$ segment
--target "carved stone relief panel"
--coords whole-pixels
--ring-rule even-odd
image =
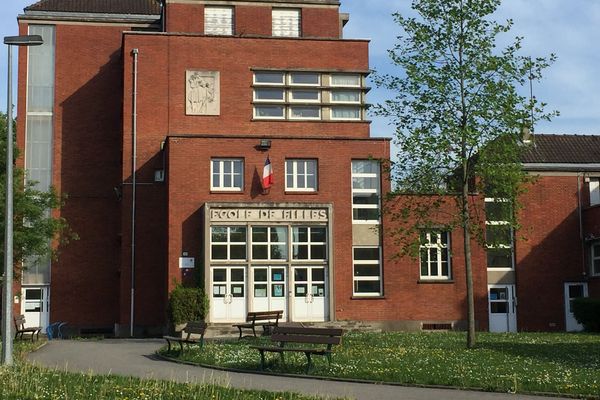
[[[189,70],[186,73],[186,115],[220,115],[220,75],[218,71],[211,71]]]

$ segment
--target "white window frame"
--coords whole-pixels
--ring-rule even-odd
[[[251,227],[250,234],[250,243],[251,261],[256,261],[261,262],[265,261],[282,262],[287,262],[289,258],[289,253],[288,238],[289,232],[287,226],[267,226],[255,225]],[[254,241],[253,236],[255,228],[267,228],[267,242]],[[271,230],[274,228],[280,228],[285,230],[285,236],[284,241],[276,242],[271,241]],[[284,246],[286,250],[286,258],[271,258],[271,250],[272,246]],[[254,245],[266,246],[267,250],[267,258],[256,258],[254,254]]]
[[[272,8],[272,36],[284,38],[291,37],[302,37],[302,13],[300,8]],[[297,20],[297,26],[292,26],[287,24],[294,22]],[[288,31],[280,28],[286,26],[290,28]]]
[[[205,6],[204,11],[204,31],[205,35],[230,36],[234,35],[235,31],[235,12],[234,7],[222,6]],[[210,32],[206,29],[210,24],[207,23],[209,18],[217,18],[217,16],[209,16],[207,10],[218,11],[227,11],[231,20],[231,24],[227,26],[228,30],[227,32],[220,31],[216,29]]]
[[[316,192],[318,189],[318,160],[314,159],[285,159],[285,190],[292,192]],[[304,171],[305,187],[298,187],[298,163],[304,163]],[[315,188],[308,187],[308,177],[312,175],[308,173],[308,165],[314,163]],[[292,176],[292,187],[288,186],[288,176]],[[291,172],[289,168],[291,162]]]
[[[353,271],[352,270],[353,282],[352,287],[354,297],[379,297],[383,295],[382,263],[381,262],[381,246],[353,246],[352,249]],[[357,277],[355,274],[355,267],[357,264],[364,265],[379,265],[379,272],[378,276],[373,276]],[[355,283],[359,281],[379,281],[379,292],[364,293],[360,292],[356,292]],[[355,260],[355,250],[358,249],[378,249],[378,260]]]
[[[334,89],[330,91],[330,101],[332,104],[349,105],[359,105],[363,102],[361,100],[362,98],[362,94],[360,90],[359,89],[355,90],[336,90]],[[337,92],[353,92],[358,93],[358,100],[348,101],[344,101],[334,100],[334,93],[336,93]]]
[[[291,251],[290,258],[294,263],[301,262],[311,262],[316,261],[323,262],[328,260],[328,232],[326,226],[292,226],[292,230],[290,239],[291,245]],[[295,258],[294,255],[294,249],[293,251],[295,245],[306,245],[308,249],[307,253],[309,258],[305,259]],[[320,229],[325,229],[325,242],[313,242],[311,239],[311,233],[313,228]],[[307,230],[307,242],[295,241],[294,238],[294,229],[300,229],[305,227]],[[313,245],[324,245],[324,254],[325,258],[312,258],[311,249]]]
[[[234,226],[214,225],[210,227],[210,258],[211,262],[230,262],[232,261],[237,263],[246,261],[248,258],[248,228],[245,226]],[[235,242],[231,241],[231,228],[244,228],[246,231],[246,240],[243,242]],[[224,242],[213,242],[213,228],[226,228],[227,232],[227,240]],[[245,248],[245,257],[242,259],[231,259],[231,249],[232,245],[239,246],[243,244]],[[227,252],[227,259],[215,259],[213,256],[213,245],[226,246]]]
[[[514,233],[511,228],[510,236],[511,234],[510,244],[506,244],[486,245],[486,249],[510,249],[510,253],[511,267],[489,267],[487,260],[487,253],[486,256],[486,266],[488,270],[495,271],[510,271],[514,270],[515,265],[514,252]],[[492,220],[488,220],[486,214],[486,219],[485,224],[487,229],[488,226],[495,226],[510,225],[510,221],[497,220],[499,221]],[[497,202],[504,203],[508,203],[509,200],[501,198],[485,198],[484,201],[486,203],[493,203]]]
[[[311,103],[317,104],[321,103],[321,91],[318,89],[298,88],[294,88],[289,90],[288,89],[289,97],[289,102],[294,103]],[[315,99],[294,99],[294,92],[298,91],[305,91],[316,92],[317,94],[317,98]]]
[[[322,108],[318,105],[294,105],[288,107],[288,119],[291,120],[321,120],[322,118]],[[314,117],[310,117],[294,116],[293,113],[294,109],[299,108],[304,108],[302,107],[309,108],[313,108],[317,110],[318,110],[318,116]]]
[[[591,244],[591,258],[590,256],[591,262],[591,276],[600,276],[600,267],[596,272],[595,265],[595,261],[600,261],[600,242],[595,242]],[[597,255],[596,253],[596,246],[599,250]]]
[[[321,73],[317,72],[294,71],[290,71],[287,75],[288,75],[288,82],[289,86],[303,88],[312,88],[321,86],[322,78]],[[317,83],[297,83],[293,82],[294,75],[317,75]]]
[[[338,106],[331,107],[330,115],[330,119],[335,121],[339,120],[344,121],[361,121],[362,119],[362,108],[361,106],[357,104],[356,106],[352,107],[345,106],[337,107]],[[345,118],[336,117],[334,116],[334,112],[333,110],[337,108],[358,108],[358,117],[356,118],[349,118],[343,117]]]
[[[381,166],[378,161],[365,159],[363,160],[356,159],[351,161],[352,165],[356,162],[370,162],[377,163],[379,172],[373,173],[354,173],[351,166],[352,210],[352,224],[380,224],[381,222],[380,212],[381,208],[381,183],[380,178],[381,170]],[[379,210],[377,220],[368,220],[354,219],[354,209],[375,209]],[[354,178],[376,178],[378,183],[376,189],[354,189]],[[379,198],[378,204],[354,204],[354,194],[362,194],[376,194]]]
[[[362,75],[360,74],[346,73],[340,73],[338,74],[332,74],[330,78],[330,86],[333,87],[344,87],[361,88],[362,86]],[[338,84],[334,83],[334,78],[337,76],[353,76],[358,78],[358,84],[356,85],[350,85]]]
[[[253,91],[253,99],[255,102],[268,103],[284,103],[286,98],[286,91],[284,88],[268,87],[256,87]],[[259,99],[257,96],[257,91],[261,91],[259,90],[271,90],[275,91],[276,90],[281,91],[282,95],[282,99]],[[263,104],[266,105],[271,105],[269,104]]]
[[[258,86],[285,86],[286,82],[286,77],[287,75],[285,71],[276,71],[262,70],[260,71],[254,71],[253,74],[253,85]],[[258,82],[256,79],[257,73],[258,75],[263,74],[277,74],[282,76],[282,78],[281,82]]]
[[[588,185],[589,187],[589,204],[590,206],[594,206],[600,204],[600,178],[598,177],[591,177],[590,176]]]
[[[244,190],[244,158],[212,158],[210,161],[210,186],[212,191],[217,191],[240,192]],[[225,163],[231,163],[231,182],[232,186],[226,187],[223,185],[225,173],[223,168]],[[235,163],[241,163],[241,186],[239,187],[235,186]],[[219,186],[213,186],[214,164],[215,162],[218,162],[220,167],[219,170]]]
[[[253,108],[253,115],[254,119],[265,120],[285,120],[286,118],[287,111],[285,110],[287,109],[284,105],[276,104],[270,104],[266,103],[264,104],[260,103],[262,104],[255,104]],[[258,115],[257,110],[257,109],[261,107],[281,107],[282,109],[282,115],[280,116],[264,116]]]
[[[419,247],[419,268],[420,280],[452,280],[451,251],[450,253],[451,245],[451,237],[449,231],[438,231],[432,230],[430,231],[423,232],[426,236],[426,243],[420,242]],[[438,273],[434,276],[431,272],[432,268],[434,262],[430,258],[430,250],[437,250],[437,261],[435,261]],[[448,275],[444,275],[442,272],[442,255],[445,251],[448,268]],[[422,264],[424,260],[427,264],[427,275],[423,275]],[[422,252],[427,251],[427,260],[422,259]],[[446,235],[446,243],[444,246],[442,239],[442,235]],[[432,241],[434,234],[435,236],[435,241]]]

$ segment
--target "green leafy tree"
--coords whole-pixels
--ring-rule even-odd
[[[77,239],[77,235],[70,230],[64,218],[51,216],[53,210],[58,209],[62,204],[64,199],[58,195],[53,188],[47,192],[36,190],[34,182],[25,180],[25,172],[22,168],[14,167],[14,220],[13,224],[14,234],[14,246],[13,255],[15,271],[15,279],[20,278],[21,267],[26,259],[30,263],[56,256],[58,245],[66,244],[70,240]],[[6,151],[7,117],[5,113],[0,113],[0,163],[0,224],[0,253],[4,258],[5,220],[6,174]],[[18,151],[15,147],[15,157],[18,157]],[[17,132],[14,126],[13,132]]]
[[[480,196],[473,195],[482,192],[487,196],[501,199],[510,205],[504,218],[515,228],[519,196],[527,179],[521,168],[519,157],[523,147],[522,132],[531,128],[536,119],[549,119],[558,113],[544,111],[546,105],[527,95],[529,83],[541,79],[542,71],[554,61],[554,56],[533,59],[519,54],[522,38],[518,36],[502,49],[496,45],[513,25],[511,20],[501,24],[493,20],[492,15],[500,5],[500,0],[413,0],[412,6],[416,16],[405,17],[397,12],[394,16],[402,31],[394,48],[389,51],[392,62],[402,70],[399,75],[375,75],[376,84],[393,92],[395,97],[375,107],[376,115],[387,117],[396,128],[396,142],[399,147],[399,159],[390,166],[394,182],[394,195],[402,194],[388,210],[397,223],[394,229],[402,254],[414,253],[418,246],[419,231],[429,228],[440,229],[440,222],[445,229],[463,228],[467,293],[468,347],[475,346],[475,325],[471,241],[476,239],[482,245],[486,244]]]

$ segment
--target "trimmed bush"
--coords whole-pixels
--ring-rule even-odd
[[[573,307],[573,312],[576,319],[579,323],[583,325],[585,330],[591,332],[600,332],[600,299],[588,298],[578,298],[574,300]]]
[[[183,324],[189,321],[197,321],[204,320],[208,310],[209,299],[205,294],[203,289],[199,288],[192,288],[180,286],[177,286],[170,294],[168,311],[170,320],[173,325]]]

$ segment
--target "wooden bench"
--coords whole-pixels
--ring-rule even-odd
[[[167,341],[168,345],[168,351],[171,352],[171,344],[175,342],[179,344],[180,348],[180,352],[183,353],[184,349],[183,345],[184,343],[188,345],[195,344],[200,344],[201,348],[203,345],[203,341],[205,332],[207,327],[207,323],[203,321],[192,321],[187,323],[185,327],[182,331],[182,337],[170,336],[162,336]],[[200,335],[200,339],[192,338],[191,337],[192,334]]]
[[[279,319],[281,319],[283,315],[283,310],[277,310],[275,311],[247,312],[246,323],[240,324],[234,324],[233,327],[237,327],[239,331],[239,339],[243,338],[242,337],[242,329],[251,329],[255,338],[256,336],[256,326],[262,326],[264,334],[270,334],[271,329],[278,326]]]
[[[39,340],[39,334],[42,329],[41,327],[32,327],[26,328],[25,325],[26,321],[24,315],[19,315],[14,317],[15,333],[15,341],[20,335],[20,339],[23,340],[23,334],[31,334],[31,339],[33,343],[34,339]]]
[[[271,342],[278,342],[279,346],[251,346],[251,348],[259,350],[261,360],[261,370],[264,370],[265,362],[265,352],[272,352],[279,353],[282,363],[285,363],[284,352],[301,352],[305,354],[308,362],[306,372],[309,373],[313,366],[311,356],[314,355],[326,356],[330,366],[332,359],[332,346],[341,344],[343,330],[336,328],[287,327],[276,327],[271,337]],[[321,346],[285,347],[287,344],[297,344],[328,345],[325,347]]]

